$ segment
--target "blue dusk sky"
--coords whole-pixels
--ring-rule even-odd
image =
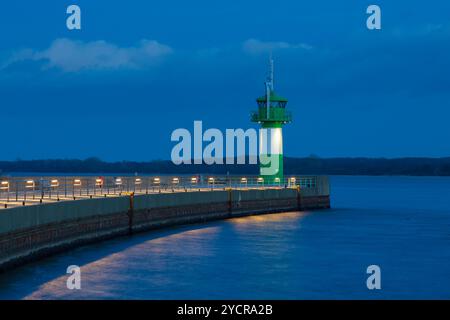
[[[262,0],[225,1],[221,0],[161,1],[52,0],[31,1],[2,1],[0,12],[0,121],[1,139],[0,160],[97,157],[108,161],[169,159],[174,143],[169,140],[175,128],[193,128],[193,120],[202,120],[205,128],[256,128],[249,120],[249,113],[256,108],[255,98],[263,94],[269,51],[273,52],[275,60],[275,90],[289,99],[288,108],[293,112],[294,122],[284,128],[284,155],[289,156],[306,156],[313,154],[323,157],[360,156],[377,157],[426,156],[437,157],[450,155],[450,0],[415,1],[363,0],[272,1]],[[366,7],[375,3],[382,8],[382,30],[369,31],[366,26]],[[66,27],[66,8],[72,4],[80,5],[82,13],[82,30],[69,31]]]

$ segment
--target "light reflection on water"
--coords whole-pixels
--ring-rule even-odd
[[[151,284],[160,287],[166,287],[172,285],[172,279],[157,271],[170,269],[170,257],[178,257],[180,261],[188,259],[204,259],[213,254],[209,242],[218,231],[218,227],[207,227],[202,229],[187,230],[179,233],[171,234],[161,238],[151,239],[147,241],[133,245],[120,252],[110,254],[96,261],[81,266],[83,288],[83,295],[79,296],[67,290],[66,285],[67,276],[65,275],[46,283],[25,299],[42,299],[54,297],[64,298],[83,297],[89,297],[118,298],[106,292],[113,292],[117,289],[120,294],[120,288],[127,286],[130,281],[144,285],[149,279],[133,272],[145,266],[152,273]]]
[[[53,299],[188,299],[254,298],[258,299],[275,298],[295,299],[304,298],[450,298],[450,179],[392,177],[388,178],[348,177],[333,177],[333,210],[313,212],[299,212],[254,216],[189,226],[125,237],[81,248],[28,265],[0,276],[0,298]],[[377,263],[382,269],[382,290],[377,292],[366,290],[366,267]],[[66,288],[66,267],[73,264],[80,265],[82,273],[82,290],[72,292]]]

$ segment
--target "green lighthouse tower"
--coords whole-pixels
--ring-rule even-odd
[[[290,112],[286,110],[288,100],[276,94],[274,90],[274,64],[271,56],[269,63],[269,70],[265,85],[266,92],[264,96],[259,97],[256,101],[258,105],[258,110],[251,113],[251,121],[261,124],[261,128],[259,132],[259,145],[260,167],[260,174],[266,184],[276,184],[284,182],[283,167],[283,142],[282,129],[283,125],[292,121],[292,116]]]

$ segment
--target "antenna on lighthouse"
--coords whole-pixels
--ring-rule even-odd
[[[266,102],[267,120],[270,116],[270,96],[274,89],[274,64],[272,55],[272,51],[270,54],[269,61],[269,70],[266,82],[266,98],[267,100]]]

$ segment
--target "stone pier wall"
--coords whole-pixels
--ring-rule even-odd
[[[208,221],[257,214],[303,210],[324,209],[330,207],[328,186],[325,191],[319,186],[315,189],[308,190],[286,189],[234,190],[195,192],[181,192],[80,200],[6,209],[1,211],[0,218],[0,271],[26,262],[80,245],[127,234],[170,226]]]

